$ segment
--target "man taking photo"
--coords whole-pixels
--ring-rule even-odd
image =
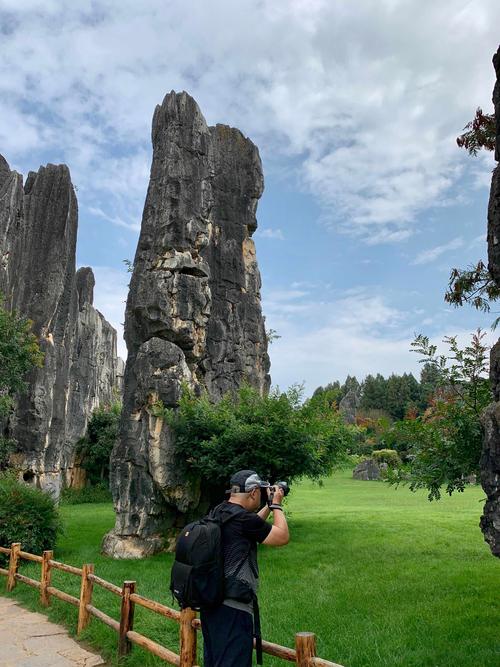
[[[224,519],[231,515],[231,519],[222,524],[222,539],[224,562],[225,599],[222,604],[214,609],[202,609],[200,616],[204,641],[204,667],[252,667],[253,636],[256,636],[258,664],[261,664],[261,650],[260,623],[257,600],[258,582],[257,543],[275,547],[286,545],[289,540],[288,526],[282,506],[284,491],[280,486],[273,487],[272,502],[268,504],[271,492],[269,482],[262,481],[256,472],[251,470],[240,470],[230,478],[230,497],[213,511]],[[273,515],[273,524],[265,522],[271,511]]]

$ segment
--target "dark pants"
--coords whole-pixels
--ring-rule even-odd
[[[253,620],[250,613],[224,605],[211,610],[202,610],[200,614],[204,643],[204,667],[251,667],[252,663],[253,641]]]

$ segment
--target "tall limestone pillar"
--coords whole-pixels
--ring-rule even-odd
[[[151,405],[160,399],[166,407],[177,405],[183,383],[199,391],[205,388],[215,400],[245,381],[264,393],[270,384],[266,336],[260,302],[260,278],[252,235],[256,228],[256,207],[263,190],[262,167],[257,147],[238,130],[221,124],[209,128],[195,101],[188,94],[171,92],[155,110],[152,129],[153,158],[139,241],[135,257],[125,317],[125,337],[128,350],[120,438],[112,454],[111,479],[116,515],[116,527],[104,538],[103,551],[116,557],[135,558],[163,549],[190,512],[196,509],[200,500],[199,482],[188,478],[181,457],[175,456],[170,428],[152,414]]]
[[[15,412],[3,427],[5,434],[16,442],[15,463],[25,481],[50,491],[56,498],[64,486],[71,485],[77,440],[84,435],[93,409],[115,399],[119,363],[116,353],[116,331],[92,305],[94,278],[90,267],[75,271],[78,218],[78,205],[68,166],[47,164],[36,172],[30,172],[24,184],[22,175],[11,169],[5,159],[0,154],[0,291],[5,305],[30,319],[44,355],[43,367],[31,370],[26,379],[28,386],[19,398]]]

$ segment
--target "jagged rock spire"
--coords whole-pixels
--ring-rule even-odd
[[[167,406],[176,406],[183,381],[197,389],[206,388],[214,400],[246,381],[263,392],[269,388],[269,358],[260,301],[260,278],[252,235],[257,226],[256,207],[263,190],[262,167],[257,147],[238,130],[221,124],[209,128],[194,99],[185,93],[170,92],[155,110],[152,127],[153,156],[150,180],[126,309],[125,334],[128,350],[120,441],[112,454],[112,486],[117,516],[115,529],[104,539],[104,552],[121,557],[138,557],[161,549],[187,513],[196,509],[200,499],[199,485],[187,479],[181,461],[176,460],[168,427],[151,413],[150,404],[159,398]]]
[[[24,187],[22,176],[9,168],[5,159],[0,155],[0,289],[7,306],[30,318],[45,358],[43,368],[32,370],[27,379],[30,389],[19,398],[17,411],[6,427],[9,435],[17,441],[16,463],[30,480],[58,495],[62,485],[71,483],[76,441],[84,435],[88,418],[98,403],[112,401],[117,380],[116,332],[92,306],[92,290],[94,279],[91,269],[85,268],[75,274],[75,262],[78,216],[77,201],[68,168],[64,165],[48,165],[28,174]]]

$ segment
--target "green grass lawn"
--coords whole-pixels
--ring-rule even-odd
[[[350,471],[341,471],[319,487],[307,482],[293,488],[288,503],[291,538],[289,546],[278,549],[260,547],[261,595],[263,638],[292,648],[295,632],[308,630],[318,634],[318,655],[349,667],[405,666],[410,667],[500,667],[500,620],[499,599],[500,561],[492,557],[478,527],[484,493],[477,487],[430,504],[423,492],[414,494],[404,487],[397,490],[379,482],[353,481]],[[102,535],[113,525],[114,517],[110,504],[63,506],[62,510],[66,531],[55,551],[55,558],[69,564],[95,563],[96,574],[119,585],[125,579],[137,580],[137,592],[171,605],[168,587],[172,554],[163,554],[141,561],[113,561],[98,554]],[[135,629],[178,651],[178,625],[137,607]],[[115,665],[116,634],[94,619],[83,637]],[[55,599],[48,616],[75,630],[77,610]],[[111,593],[95,588],[95,605],[118,619],[120,601]],[[136,647],[124,664],[142,666],[165,664]],[[29,606],[38,609],[37,592],[19,583],[13,594]],[[78,579],[55,571],[54,585],[79,595]],[[264,656],[265,666],[279,666],[287,663]],[[33,564],[23,566],[24,573],[37,569]],[[1,578],[0,593],[5,591],[5,578]]]

